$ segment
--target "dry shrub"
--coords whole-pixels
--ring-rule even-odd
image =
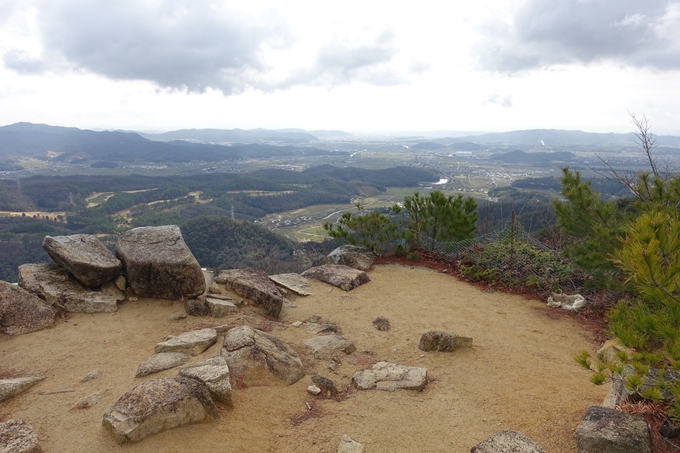
[[[294,414],[291,418],[291,422],[293,426],[297,426],[301,424],[305,421],[314,418],[319,418],[325,415],[317,403],[311,402],[309,404],[311,408],[301,413]]]
[[[635,403],[628,402],[616,407],[620,411],[640,415],[646,420],[649,426],[652,440],[652,449],[653,453],[677,453],[680,449],[680,443],[677,439],[667,439],[660,434],[660,429],[667,417],[668,403],[658,403],[647,401],[642,401]]]

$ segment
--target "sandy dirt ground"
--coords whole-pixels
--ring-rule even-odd
[[[501,430],[521,430],[550,453],[577,452],[573,432],[589,406],[601,403],[609,387],[589,384],[589,374],[571,360],[576,351],[597,349],[589,332],[569,318],[549,316],[544,303],[498,292],[488,293],[435,270],[397,265],[378,265],[368,273],[372,281],[348,293],[313,280],[313,296],[293,299],[294,307],[283,307],[280,323],[259,316],[256,307],[244,307],[238,315],[217,319],[192,317],[174,322],[171,317],[185,312],[181,303],[148,299],[125,303],[114,314],[77,314],[57,321],[53,328],[17,337],[0,336],[0,373],[42,374],[47,378],[27,392],[0,404],[0,420],[19,417],[32,423],[46,452],[335,452],[344,433],[365,445],[365,452],[469,452],[471,447]],[[102,425],[102,415],[123,393],[144,380],[178,375],[175,369],[140,378],[133,377],[139,364],[154,353],[154,346],[168,335],[209,326],[246,323],[262,327],[292,345],[301,354],[308,376],[288,387],[253,387],[233,390],[234,408],[221,407],[218,421],[170,430],[134,444],[118,445]],[[350,384],[353,373],[381,360],[427,368],[429,382],[424,391],[356,391]],[[349,357],[343,354],[341,366],[334,373],[327,368],[328,360],[316,361],[301,342],[313,335],[290,324],[316,315],[337,325],[341,336],[356,343],[357,351]],[[422,332],[440,330],[473,337],[473,348],[450,353],[422,352],[417,347]],[[332,379],[344,391],[334,399],[312,396],[305,391],[315,373]],[[100,390],[108,390],[102,401],[88,409],[70,409],[79,399]],[[378,316],[388,317],[393,328],[385,332],[376,330],[371,323]],[[194,363],[220,354],[221,341],[190,361]],[[90,370],[101,369],[101,378],[85,383],[79,382]],[[43,394],[69,388],[72,392]]]

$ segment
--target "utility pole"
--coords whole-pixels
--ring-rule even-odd
[[[231,219],[234,220],[235,220],[234,206],[232,204],[231,206]]]

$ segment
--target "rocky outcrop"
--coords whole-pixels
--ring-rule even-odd
[[[276,284],[301,296],[307,296],[311,295],[311,285],[307,279],[299,274],[293,273],[286,273],[284,274],[270,275],[269,279]]]
[[[353,353],[356,349],[354,343],[348,341],[337,335],[323,335],[304,340],[303,342],[307,347],[312,349],[314,357],[318,359],[326,359],[331,357],[339,351],[349,354]]]
[[[230,380],[229,368],[224,358],[220,356],[199,362],[179,370],[180,376],[197,380],[205,384],[214,400],[232,405],[232,390]]]
[[[347,435],[345,434],[342,438],[337,450],[337,453],[363,453],[364,449],[364,445],[352,439]]]
[[[426,351],[430,351],[451,352],[461,348],[468,348],[472,347],[472,338],[466,337],[439,331],[431,331],[423,334],[421,337],[419,344],[419,349]]]
[[[53,260],[65,268],[83,285],[90,288],[96,288],[109,281],[115,280],[121,273],[123,267],[121,262],[93,235],[79,234],[69,236],[45,237],[42,245],[44,249]]]
[[[236,293],[252,302],[262,306],[267,314],[274,317],[278,317],[283,305],[283,298],[278,288],[269,279],[268,275],[262,271],[251,269],[233,269],[222,271],[215,279],[216,282],[222,284]]]
[[[545,453],[545,451],[540,445],[536,443],[523,433],[516,431],[503,431],[494,435],[471,448],[471,453]]]
[[[217,418],[217,410],[207,388],[197,380],[180,377],[173,379],[158,379],[147,381],[136,386],[126,393],[104,414],[103,424],[114,436],[117,442],[122,444],[129,441],[136,442],[150,435],[173,428],[194,423],[212,420]]]
[[[18,267],[19,286],[45,300],[49,304],[62,309],[68,312],[85,313],[113,312],[117,310],[117,301],[115,297],[88,289],[74,279],[66,269],[54,264],[25,264]]]
[[[342,289],[346,291],[350,291],[363,284],[370,282],[370,279],[365,272],[343,265],[324,265],[311,268],[302,273],[303,276],[316,279]]]
[[[206,300],[206,306],[208,307],[211,317],[218,318],[237,313],[238,309],[232,302],[225,300],[209,297],[208,296]]]
[[[328,255],[326,260],[328,264],[345,265],[360,270],[366,270],[372,265],[375,259],[375,254],[365,247],[346,244],[335,249]]]
[[[630,452],[643,453],[652,453],[651,440],[648,425],[644,418],[635,414],[626,413],[612,409],[598,406],[592,406],[588,410],[584,418],[576,429],[576,439],[579,453],[626,453]]]
[[[135,228],[123,233],[117,241],[116,254],[125,267],[128,287],[138,296],[165,299],[179,299],[183,297],[191,298],[202,294],[206,288],[204,275],[198,263],[182,238],[179,227],[173,225],[169,226]]]
[[[29,376],[25,377],[0,380],[0,402],[13,397],[19,394],[33,386],[45,378],[42,376]]]
[[[296,382],[304,376],[304,367],[299,357],[292,348],[274,336],[247,326],[239,326],[228,330],[224,338],[224,343],[221,354],[226,361],[231,372],[238,375],[244,384],[252,386],[259,385],[272,385],[291,384]]]
[[[427,382],[427,369],[418,367],[410,367],[387,362],[378,362],[369,370],[358,371],[353,375],[352,380],[359,390],[377,389],[382,390],[393,391],[397,389],[405,389],[422,391]]]
[[[164,370],[173,368],[184,364],[190,360],[190,356],[187,354],[175,352],[161,352],[150,357],[141,364],[137,370],[136,377],[140,377],[156,373]]]
[[[25,290],[19,287],[0,280],[0,332],[10,335],[18,335],[40,330],[53,325],[56,312],[56,310],[41,299]]]
[[[35,433],[31,424],[21,419],[11,419],[7,421],[0,423],[0,452],[5,453],[40,453],[42,450],[37,436]]]
[[[186,332],[155,345],[155,353],[172,352],[179,352],[195,356],[201,353],[217,342],[217,333],[215,329],[209,328]]]

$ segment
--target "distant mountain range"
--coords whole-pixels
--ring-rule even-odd
[[[521,150],[515,150],[510,152],[497,154],[490,157],[490,160],[506,163],[529,163],[539,165],[544,165],[553,162],[562,162],[575,160],[576,156],[570,152],[532,152],[528,153]]]
[[[352,135],[342,131],[319,130],[309,132],[299,129],[270,130],[260,128],[251,130],[234,129],[230,130],[220,129],[186,129],[161,133],[138,133],[143,137],[155,141],[165,142],[179,140],[183,140],[207,143],[243,143],[276,142],[291,144],[296,143],[306,143],[316,141],[322,138],[331,138],[348,137]]]
[[[163,141],[153,141],[133,132],[109,131],[94,131],[27,123],[18,123],[0,128],[0,158],[29,157],[51,158],[56,161],[63,161],[77,163],[90,161],[143,162],[176,162],[199,161],[213,162],[249,158],[264,158],[277,156],[312,155],[348,155],[348,153],[332,152],[312,147],[288,144],[280,146],[264,143],[237,143],[229,146],[191,142],[185,140]],[[302,132],[282,132],[292,136],[304,137]]]

